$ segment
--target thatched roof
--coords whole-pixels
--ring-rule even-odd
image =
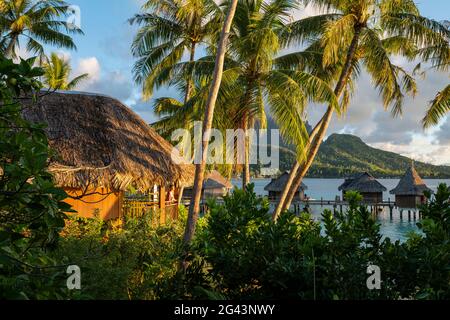
[[[131,185],[144,192],[152,188],[154,184],[167,186],[174,185],[187,185],[192,182],[194,171],[194,165],[179,165],[181,159],[170,143],[166,141],[161,137],[142,119],[130,109],[117,100],[106,96],[81,93],[57,92],[43,97],[35,104],[26,101],[23,113],[27,120],[38,123],[45,123],[49,126],[46,129],[50,147],[56,152],[56,157],[51,160],[50,171],[54,174],[56,182],[59,186],[69,188],[106,187],[115,190],[124,190]]]
[[[218,171],[214,170],[207,175],[205,180],[203,184],[203,189],[221,189],[225,188],[229,190],[233,189],[233,184],[228,180],[221,175]]]
[[[265,191],[274,192],[283,192],[284,189],[288,181],[290,173],[289,172],[285,172],[277,178],[272,180],[264,189]],[[303,191],[308,189],[308,187],[302,182],[301,186],[299,187],[298,191]]]
[[[425,191],[433,191],[428,188],[415,169],[412,165],[406,172],[395,189],[391,190],[390,193],[396,195],[402,195],[407,196],[411,195],[416,196],[423,196]]]
[[[360,174],[356,175],[345,180],[345,181],[339,188],[340,191],[357,191],[363,193],[377,193],[386,191],[387,189],[373,177],[370,173],[365,172]]]
[[[205,178],[203,184],[203,190],[224,189],[230,190],[234,188],[233,184],[219,173],[218,171],[214,170],[209,173],[205,175]],[[193,184],[190,185],[190,186],[185,189],[193,189]]]

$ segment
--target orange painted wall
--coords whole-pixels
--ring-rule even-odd
[[[79,200],[77,199],[67,198],[66,202],[71,205],[74,210],[76,210],[79,216],[89,218],[93,216],[98,209],[99,217],[104,220],[118,219],[121,215],[123,196],[123,192],[112,192],[105,188],[99,188],[94,191],[90,191],[86,192],[87,196],[85,196]],[[73,197],[78,197],[83,194],[81,190],[73,189],[65,189],[66,193]]]

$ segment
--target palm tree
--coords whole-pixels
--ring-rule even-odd
[[[297,8],[297,1],[250,1],[241,1],[234,23],[231,44],[230,64],[232,69],[239,70],[236,82],[243,92],[235,91],[240,95],[234,99],[239,106],[238,118],[242,121],[241,126],[247,137],[247,131],[254,126],[255,122],[259,122],[261,129],[266,127],[265,101],[270,108],[270,113],[278,124],[284,137],[297,146],[297,156],[302,157],[305,144],[308,134],[304,125],[303,116],[308,99],[331,102],[335,101],[332,91],[322,79],[306,72],[304,68],[294,68],[287,67],[286,63],[294,54],[278,57],[280,50],[291,42],[286,39],[297,31],[297,36],[301,37],[302,28],[292,31],[293,23],[290,23],[292,10]],[[248,138],[245,142],[245,151],[243,179],[243,189],[250,183],[250,173],[249,156],[250,142]],[[297,52],[297,57],[306,57],[306,52]]]
[[[448,30],[438,23],[422,17],[413,1],[409,0],[304,0],[305,5],[312,3],[333,15],[332,21],[325,23],[320,30],[320,39],[323,50],[323,65],[328,66],[340,61],[345,61],[338,80],[335,84],[335,94],[348,104],[349,97],[346,93],[346,88],[351,82],[351,78],[358,75],[359,70],[363,67],[372,78],[374,86],[380,93],[385,108],[392,107],[393,116],[401,114],[402,110],[404,93],[416,94],[416,86],[414,78],[403,69],[392,62],[391,55],[401,55],[411,59],[418,56],[417,46],[447,48],[449,43],[445,41]],[[333,108],[329,107],[313,131],[310,138],[306,160],[302,162],[297,162],[291,172],[289,182],[284,191],[282,199],[273,214],[276,220],[281,212],[289,208],[295,193],[314,160],[325,136],[333,114]]]
[[[128,22],[141,26],[132,44],[132,53],[138,59],[133,70],[135,81],[142,86],[144,99],[149,99],[152,95],[154,89],[166,84],[176,75],[167,72],[164,78],[155,79],[155,75],[161,75],[162,70],[181,61],[185,52],[189,52],[189,61],[194,62],[197,47],[201,45],[220,30],[221,11],[213,0],[148,0],[142,8],[146,13],[136,15]],[[184,102],[188,100],[193,90],[190,75],[183,75],[185,80]]]
[[[30,52],[35,53],[43,57],[44,51],[43,44],[50,44],[62,48],[77,49],[72,39],[68,34],[82,34],[81,30],[73,26],[69,26],[63,18],[67,15],[69,7],[64,1],[58,0],[0,0],[1,15],[0,16],[0,49],[7,57],[16,58],[16,51],[19,47],[21,37],[26,39],[26,49]]]
[[[213,77],[209,92],[208,98],[206,103],[205,114],[203,124],[203,132],[205,132],[205,136],[202,143],[202,159],[201,163],[196,165],[193,193],[193,199],[189,211],[188,219],[184,236],[184,241],[188,246],[191,242],[195,233],[196,224],[200,213],[200,204],[208,151],[208,145],[210,138],[209,134],[212,124],[215,106],[218,96],[223,76],[223,70],[229,35],[236,10],[238,0],[231,0],[226,18],[222,30],[218,46]]]
[[[221,120],[228,119],[234,124],[232,128],[240,128],[247,132],[258,120],[260,127],[265,128],[266,119],[265,110],[266,101],[270,108],[271,114],[279,125],[283,136],[289,141],[297,145],[297,154],[301,158],[304,148],[304,143],[308,136],[303,119],[304,110],[308,99],[319,101],[326,101],[337,108],[337,100],[325,80],[325,74],[303,72],[318,56],[313,46],[304,51],[277,57],[281,48],[289,44],[288,38],[297,39],[291,35],[293,26],[299,35],[305,27],[303,24],[294,25],[289,22],[291,9],[296,8],[296,1],[256,1],[248,0],[239,2],[230,37],[230,46],[225,64],[224,78],[219,95],[218,110],[223,110]],[[179,126],[181,119],[189,119],[195,115],[197,110],[202,110],[202,107],[196,107],[194,101],[201,102],[205,100],[207,91],[199,85],[196,93],[188,103],[183,106],[179,104],[167,103],[163,106],[159,102],[157,112],[164,110],[167,116],[158,124],[166,128],[169,123]],[[213,56],[206,56],[193,63],[180,63],[170,67],[170,72],[176,74],[192,74],[194,80],[204,88],[213,66]],[[249,139],[245,143],[243,188],[249,183]],[[303,23],[309,25],[318,24],[310,19]],[[174,100],[165,98],[165,103]],[[214,46],[207,51],[214,52]]]
[[[85,80],[90,76],[87,74],[83,74],[74,78],[70,81],[69,79],[72,69],[69,62],[62,57],[59,57],[56,53],[52,53],[50,58],[43,66],[44,72],[43,79],[43,83],[51,89],[58,90],[73,90],[77,86],[84,80]]]
[[[429,110],[427,112],[425,117],[423,121],[424,128],[428,128],[433,125],[437,125],[442,118],[448,113],[450,112],[450,85],[447,85],[442,91],[438,93],[434,100],[431,102]]]
[[[446,38],[447,42],[442,42],[436,41],[435,46],[427,47],[419,51],[419,53],[422,57],[424,61],[431,62],[432,66],[431,70],[436,70],[448,72],[450,65],[450,47],[447,45],[450,40],[448,33]],[[425,129],[437,124],[450,110],[450,85],[447,85],[444,89],[437,94],[435,98],[431,101],[430,106],[422,122]]]

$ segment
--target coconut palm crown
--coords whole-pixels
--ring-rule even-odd
[[[290,42],[285,39],[291,32],[291,11],[297,7],[297,1],[262,1],[240,0],[238,6],[230,37],[223,80],[216,111],[216,120],[235,125],[227,128],[250,128],[257,120],[264,129],[266,120],[266,108],[270,109],[270,113],[280,126],[281,132],[287,139],[297,145],[299,157],[304,149],[304,143],[308,135],[304,126],[303,115],[308,101],[326,101],[338,109],[337,101],[327,82],[311,72],[306,72],[304,66],[321,57],[311,49],[300,52],[295,56],[298,62],[295,68],[292,67],[292,54],[279,56],[281,49],[286,48]],[[167,81],[168,74],[192,74],[196,89],[196,93],[186,105],[169,98],[158,99],[155,104],[155,112],[166,117],[157,126],[162,124],[167,127],[172,118],[177,120],[172,121],[173,129],[179,128],[181,119],[193,119],[198,110],[202,110],[201,104],[207,94],[210,75],[214,67],[213,53],[217,50],[211,44],[206,51],[212,54],[201,58],[194,62],[182,62],[169,66],[159,74],[155,75],[156,81],[161,82]],[[305,29],[304,25],[297,24],[297,30]],[[179,87],[181,82],[172,80]],[[311,20],[303,23],[312,24]],[[329,69],[334,69],[337,64]]]
[[[69,79],[72,69],[69,61],[59,56],[55,53],[52,53],[50,57],[46,63],[44,63],[43,68],[44,69],[43,82],[48,88],[58,90],[72,90],[76,88],[82,81],[86,80],[90,76],[87,74],[83,74],[74,78],[70,80]]]
[[[43,44],[51,45],[62,48],[72,49],[76,49],[76,46],[69,34],[82,34],[82,31],[77,27],[73,25],[69,25],[66,20],[69,8],[66,2],[59,0],[0,0],[0,51],[4,53],[7,57],[15,58],[22,39],[25,41],[26,45],[25,49],[29,52],[40,55],[42,58],[44,54]]]
[[[143,99],[149,99],[152,95],[154,89],[167,84],[173,74],[169,75],[164,82],[158,82],[154,77],[168,67],[181,61],[185,52],[189,52],[189,61],[194,61],[197,48],[208,40],[213,34],[217,35],[220,29],[220,20],[223,16],[214,0],[148,0],[142,7],[143,13],[135,15],[129,22],[140,27],[132,45],[132,53],[137,59],[133,69],[135,81],[142,86]],[[190,96],[193,88],[188,75],[184,75],[186,83],[185,88],[185,102]]]

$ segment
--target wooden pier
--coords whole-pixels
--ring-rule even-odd
[[[418,208],[411,208],[407,209],[398,207],[397,203],[389,199],[388,201],[378,202],[367,202],[363,201],[359,204],[364,205],[370,208],[372,213],[378,214],[380,210],[385,208],[389,209],[389,214],[391,219],[393,219],[394,209],[398,211],[400,215],[400,219],[403,219],[404,214],[407,214],[410,221],[413,219],[421,218],[421,213]],[[340,200],[329,200],[321,199],[319,200],[308,200],[296,201],[292,203],[291,209],[297,214],[298,214],[305,210],[303,209],[309,207],[316,206],[325,207],[323,206],[333,207],[334,211],[338,211],[342,213],[345,207],[349,207],[349,202]],[[278,202],[272,198],[268,200],[273,204],[277,204]]]
[[[380,211],[386,208],[389,210],[390,219],[393,219],[394,215],[394,208],[399,213],[401,221],[407,214],[409,221],[421,218],[421,213],[418,208],[411,208],[407,209],[398,207],[397,203],[388,199],[388,201],[378,202],[373,202],[363,201],[359,203],[370,208],[371,212],[378,215]],[[296,214],[303,212],[305,208],[312,207],[333,207],[333,211],[343,213],[345,208],[349,206],[349,202],[338,199],[332,200],[326,200],[322,198],[319,200],[310,200],[294,201],[292,204],[290,209]],[[209,210],[206,202],[201,202],[201,214],[205,213]],[[269,202],[273,205],[275,205],[279,202],[273,198],[268,198]],[[184,206],[189,206],[190,202],[187,198],[184,202]],[[215,200],[219,203],[223,203],[223,199],[219,198]]]

